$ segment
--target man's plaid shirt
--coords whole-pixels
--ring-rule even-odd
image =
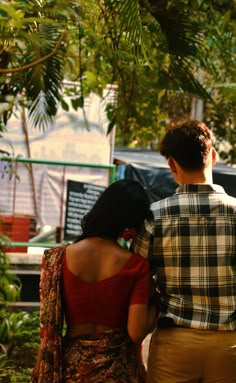
[[[144,227],[136,237],[133,246],[134,251],[148,258],[152,267],[154,264],[157,285],[162,294],[160,316],[172,317],[177,325],[206,330],[236,330],[236,199],[227,195],[222,187],[217,185],[194,184],[179,186],[174,195],[152,204],[154,219],[145,223]]]

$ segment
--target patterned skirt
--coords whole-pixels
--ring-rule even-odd
[[[135,345],[124,330],[116,329],[107,331],[99,335],[84,335],[71,339],[63,338],[63,363],[62,367],[64,383],[146,383],[146,371],[141,359],[141,348]]]

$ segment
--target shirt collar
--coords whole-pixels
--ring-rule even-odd
[[[181,185],[176,189],[176,193],[191,192],[196,193],[204,193],[208,192],[225,193],[225,191],[223,187],[219,185],[213,184],[183,184],[185,185]]]

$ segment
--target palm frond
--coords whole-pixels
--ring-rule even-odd
[[[158,0],[160,1],[153,0],[149,0],[143,3],[146,5],[146,9],[159,24],[165,37],[169,52],[175,55],[182,56],[195,56],[202,43],[204,37],[203,30],[201,23],[198,22],[197,13],[193,18],[193,12],[186,7],[179,7],[179,4],[174,2],[170,5],[168,1]]]
[[[63,77],[63,71],[64,59],[63,57],[64,49],[62,45],[57,52],[57,54],[52,56],[47,60],[29,69],[25,74],[25,81],[27,85],[25,92],[29,105],[29,115],[32,123],[36,126],[38,126],[44,129],[50,124],[57,111],[57,105],[60,99],[60,90]],[[26,59],[30,62],[44,56],[54,48],[58,38],[58,30],[54,27],[50,25],[40,25],[38,29],[41,40],[40,48],[37,44],[34,45],[30,55]]]
[[[118,1],[114,0],[110,2],[114,11],[115,8],[118,15],[119,15],[119,19],[120,25],[125,37],[133,44],[140,44],[143,39],[143,31],[141,19],[140,15],[139,2],[138,0],[128,0]]]
[[[168,77],[177,89],[190,94],[201,98],[211,100],[211,95],[206,89],[204,85],[202,85],[195,70],[193,65],[192,65],[190,60],[186,58],[172,56],[171,63],[168,72]],[[178,75],[175,74],[178,73]]]
[[[13,27],[15,32],[9,30],[6,22],[2,32],[4,40],[1,46],[0,57],[0,68],[13,69],[19,70],[9,77],[5,76],[6,81],[0,83],[1,94],[4,95],[10,94],[15,95],[21,92],[26,96],[30,119],[33,125],[45,129],[51,122],[56,113],[59,100],[60,100],[60,89],[63,78],[65,45],[63,40],[57,48],[58,42],[67,23],[67,17],[75,18],[76,12],[70,7],[74,1],[40,1],[34,0],[20,1],[13,5],[4,13],[3,7],[0,11],[5,18],[9,17],[9,11],[14,19]],[[5,114],[0,116],[3,123],[10,117]],[[40,111],[41,115],[36,117],[36,111]],[[27,70],[20,70],[26,66],[30,68]],[[19,15],[17,19],[15,14]],[[51,56],[44,60],[47,56]]]
[[[130,51],[137,53],[132,56],[137,58],[137,54],[139,52],[145,55],[146,51],[145,36],[143,32],[143,28],[142,21],[141,17],[139,0],[104,0],[104,2],[100,3],[99,14],[100,19],[103,20],[105,28],[104,30],[106,35],[112,37],[114,43],[113,46],[114,50],[120,50],[120,43],[125,44],[126,43]]]

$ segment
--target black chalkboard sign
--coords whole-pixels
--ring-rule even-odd
[[[100,195],[105,189],[105,187],[71,180],[67,180],[67,193],[66,206],[65,219],[64,236],[64,240],[72,240],[76,238],[80,234],[81,230],[81,221],[84,216],[92,207]]]

